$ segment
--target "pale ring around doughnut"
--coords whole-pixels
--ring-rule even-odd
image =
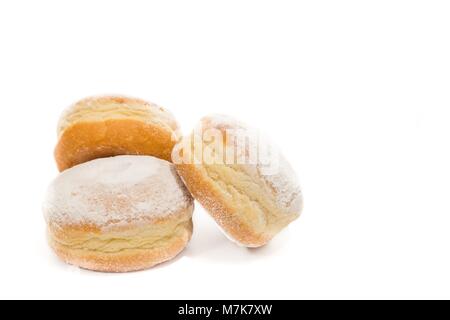
[[[43,208],[48,228],[49,243],[59,257],[67,263],[87,269],[106,272],[125,272],[146,269],[174,258],[185,248],[191,237],[193,228],[192,224],[193,200],[177,174],[173,165],[166,161],[148,156],[118,156],[90,161],[67,170],[60,174],[49,187]]]
[[[63,171],[71,167],[94,159],[119,155],[146,155],[153,156],[170,161],[172,148],[180,138],[178,125],[172,114],[163,108],[156,105],[139,99],[120,96],[98,96],[84,99],[76,103],[64,111],[59,121],[58,128],[58,141],[55,151],[55,159],[59,170]]]
[[[259,247],[266,244],[285,227],[300,216],[303,206],[303,200],[301,190],[295,172],[283,156],[273,144],[263,139],[259,139],[249,127],[227,116],[214,115],[203,118],[200,123],[190,136],[186,136],[175,146],[172,156],[172,160],[188,188],[194,197],[212,216],[225,234],[232,240],[240,245],[248,247]],[[262,147],[268,150],[272,150],[273,156],[272,162],[261,161],[262,157],[257,159],[250,159],[250,151],[257,147]],[[240,149],[235,149],[240,140],[239,135],[246,137]],[[235,157],[226,156],[226,150],[235,150]],[[237,160],[240,155],[241,163]],[[207,155],[210,159],[206,160]]]

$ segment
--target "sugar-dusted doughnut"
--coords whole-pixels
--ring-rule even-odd
[[[106,272],[124,272],[145,269],[173,258],[184,249],[192,235],[192,223],[193,199],[184,186],[173,165],[166,161],[148,156],[119,156],[90,161],[74,167],[63,172],[50,185],[43,208],[48,228],[49,243],[59,257],[67,263],[88,269]]]
[[[302,195],[296,175],[292,168],[276,147],[256,131],[230,117],[213,115],[204,118],[191,135],[183,138],[174,148],[172,158],[178,172],[193,195],[211,215],[229,238],[241,245],[249,247],[258,247],[266,244],[280,231],[300,215],[303,205]]]
[[[58,125],[58,141],[55,151],[55,157],[59,170],[62,171],[78,164],[98,158],[120,155],[151,155],[169,161],[172,149],[179,138],[178,125],[171,113],[157,105],[138,99],[119,96],[102,96],[84,99],[73,105],[63,112]]]

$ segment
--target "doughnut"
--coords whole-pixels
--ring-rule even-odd
[[[170,161],[172,148],[179,138],[179,128],[177,122],[171,114],[160,106],[137,99],[119,96],[103,96],[87,98],[76,103],[63,112],[58,125],[58,141],[55,151],[55,157],[59,172],[74,166],[94,159],[120,155],[146,155],[153,156]]]
[[[291,166],[271,141],[250,127],[230,117],[218,115],[204,117],[191,135],[183,137],[173,149],[172,160],[179,174],[194,197],[214,219],[228,238],[244,247],[260,247],[266,244],[284,228],[299,217],[303,207],[303,198],[297,177]]]
[[[75,166],[61,173],[50,185],[43,206],[44,216],[47,224],[49,244],[56,254],[66,263],[90,270],[105,272],[125,272],[143,270],[174,258],[185,248],[191,237],[193,228],[192,222],[193,200],[177,174],[173,165],[166,161],[149,156],[118,156],[98,159]]]

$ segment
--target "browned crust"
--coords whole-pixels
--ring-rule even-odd
[[[146,123],[142,121],[131,119],[112,119],[104,121],[84,122],[76,123],[64,131],[55,149],[55,157],[59,171],[63,171],[76,165],[99,158],[121,155],[145,155],[154,156],[171,162],[171,152],[176,142],[173,132],[157,125]]]
[[[235,241],[243,246],[252,247],[259,247],[268,243],[274,235],[260,233],[255,233],[251,227],[243,222],[239,217],[235,207],[223,198],[220,191],[215,184],[202,174],[201,166],[188,164],[175,164],[177,170],[179,174],[183,179],[187,187],[194,197],[208,212],[216,221],[226,234],[230,236]]]
[[[192,237],[193,227],[192,219],[193,205],[175,215],[171,215],[165,218],[152,221],[147,225],[160,225],[170,223],[177,225],[179,229],[175,235],[168,235],[160,240],[154,247],[144,249],[136,248],[127,249],[116,252],[103,252],[94,250],[78,249],[74,249],[63,245],[59,239],[65,240],[84,234],[104,235],[110,232],[127,231],[133,231],[138,230],[144,226],[132,224],[104,232],[100,227],[93,225],[68,225],[62,226],[51,223],[48,224],[48,234],[49,244],[59,258],[66,263],[90,270],[102,272],[109,272],[113,273],[137,271],[147,269],[172,259],[182,252]]]
[[[70,250],[56,242],[52,237],[48,237],[50,245],[60,259],[69,264],[77,266],[85,269],[102,272],[109,272],[113,273],[137,271],[147,269],[172,259],[182,252],[188,243],[192,235],[192,220],[189,228],[187,228],[183,236],[172,239],[166,246],[152,249],[132,249],[126,250],[116,253],[102,253],[90,251],[76,250]]]

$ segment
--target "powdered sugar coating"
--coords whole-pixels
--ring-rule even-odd
[[[256,159],[256,163],[250,163],[240,166],[243,170],[261,184],[266,185],[273,195],[278,206],[288,213],[301,212],[303,208],[303,198],[299,181],[297,175],[290,164],[285,158],[277,146],[266,136],[261,132],[227,115],[214,114],[203,118],[198,128],[203,130],[214,128],[227,132],[227,137],[231,138],[228,143],[236,144],[237,139],[234,134],[244,134],[247,138],[245,141],[246,145],[244,149],[248,151],[253,148],[258,150],[263,151]],[[266,157],[260,155],[267,153],[271,155]]]
[[[201,124],[202,126],[207,128],[228,129],[235,129],[248,128],[245,124],[230,116],[221,114],[212,114],[208,116],[207,116],[202,119]]]
[[[271,175],[260,175],[265,182],[273,191],[278,205],[284,208],[289,212],[301,212],[303,208],[303,200],[300,185],[296,174],[291,166],[284,158],[280,156],[280,162],[278,172]]]
[[[109,158],[98,159],[76,166],[61,173],[50,185],[44,205],[44,213],[47,221],[60,225],[71,225],[88,224],[103,228],[118,226],[148,221],[169,216],[178,212],[192,205],[193,200],[179,177],[176,173],[173,165],[166,161],[148,156],[118,156]]]

